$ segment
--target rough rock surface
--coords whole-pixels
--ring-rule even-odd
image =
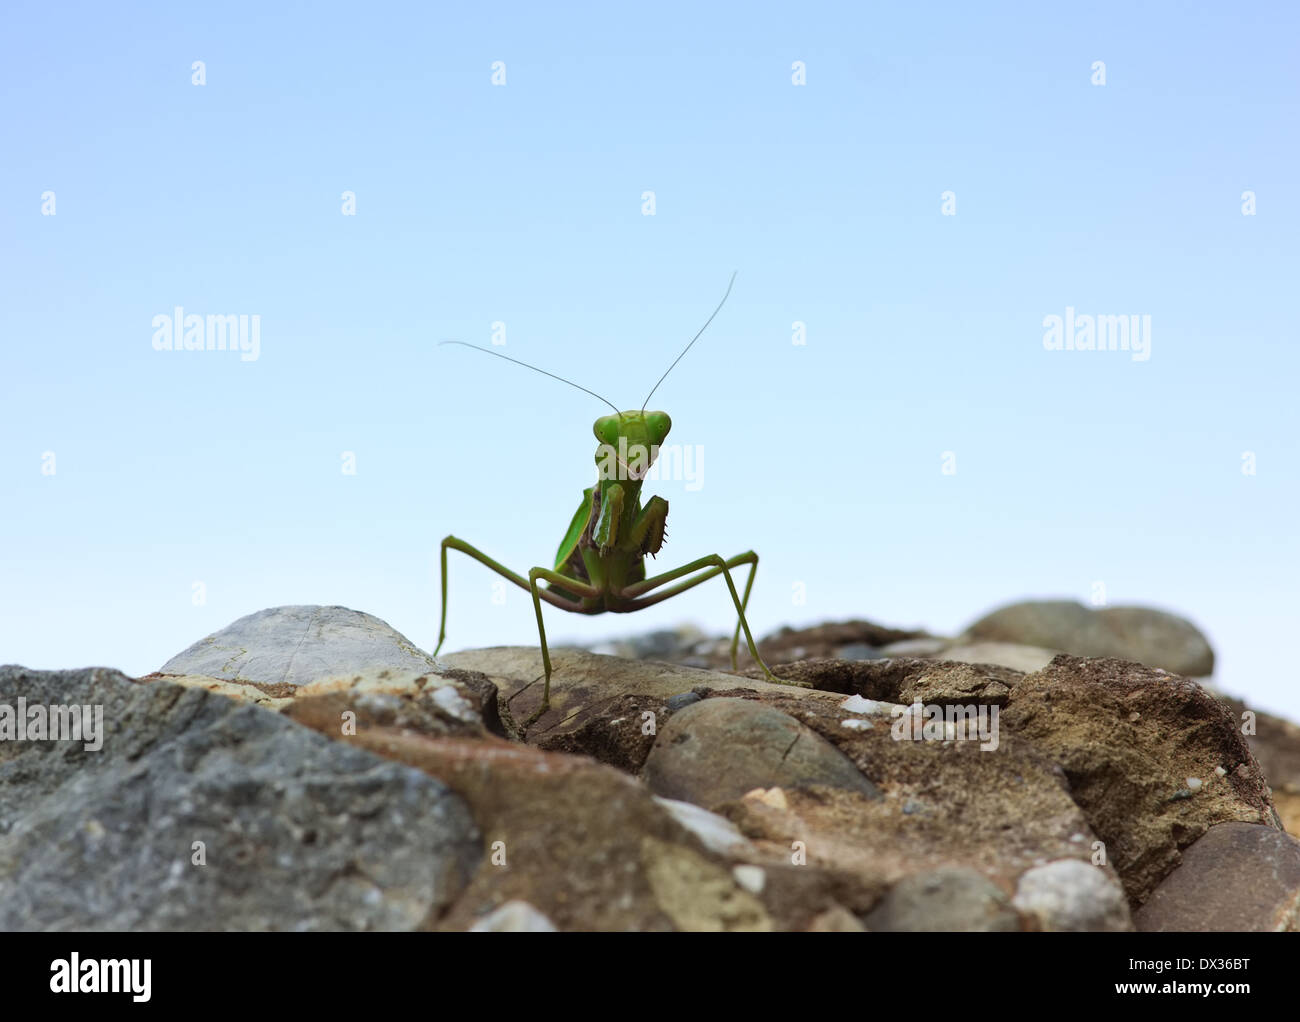
[[[428,775],[315,734],[274,713],[195,689],[163,683],[143,686],[108,668],[49,672],[0,667],[0,703],[102,705],[104,742],[97,752],[75,742],[15,741],[0,742],[0,929],[111,930],[233,929],[252,930],[414,929],[436,916],[461,893],[483,854],[479,834],[463,800]]]
[[[1285,796],[1300,758],[1299,729],[1263,714],[1252,715],[1193,682],[1137,663],[1066,656],[993,640],[969,645],[852,622],[784,633],[768,655],[785,685],[768,684],[751,663],[738,674],[554,648],[551,710],[523,735],[519,726],[540,700],[538,649],[473,650],[433,661],[380,620],[342,608],[276,608],[237,622],[156,674],[136,682],[106,670],[51,675],[11,668],[9,692],[0,691],[0,739],[16,693],[52,701],[59,689],[106,704],[110,735],[99,753],[50,742],[0,741],[0,924],[18,928],[431,928],[451,930],[787,930],[940,929],[1111,930],[1162,928],[1294,928],[1293,842],[1282,834],[1254,748]],[[1207,899],[1205,890],[1227,869],[1249,878],[1255,898]],[[694,634],[687,659],[710,663],[730,645]],[[641,642],[641,654],[681,657],[672,632]],[[202,841],[209,865],[190,865],[191,841]],[[217,665],[214,646],[238,649]]]
[[[1237,821],[1280,826],[1272,805],[1269,786],[1228,708],[1192,681],[1126,661],[1072,657],[1061,654],[1047,668],[1027,677],[1013,689],[1002,719],[1006,726],[1054,758],[1066,773],[1074,801],[1081,807],[1119,872],[1131,900],[1140,904],[1178,862],[1178,853],[1216,823]]]

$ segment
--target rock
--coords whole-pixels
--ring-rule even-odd
[[[737,865],[732,868],[733,876],[743,889],[755,894],[761,894],[766,884],[766,872],[762,867],[753,865]]]
[[[964,641],[983,640],[1020,644],[1061,651],[1080,656],[1125,659],[1192,677],[1208,676],[1213,671],[1214,653],[1202,633],[1187,620],[1155,609],[1139,607],[1111,607],[1094,610],[1074,601],[1042,601],[1017,602],[994,611],[969,626]]]
[[[104,736],[98,753],[57,741],[0,742],[0,930],[295,930],[416,929],[435,919],[461,893],[482,856],[481,837],[464,801],[435,779],[408,767],[328,739],[271,711],[165,682],[141,686],[113,670],[37,671],[11,666],[0,669],[0,704],[103,705]]]
[[[1131,903],[1139,906],[1177,863],[1179,849],[1192,843],[1215,824],[1234,821],[1277,825],[1267,784],[1229,709],[1194,682],[1131,662],[1061,656],[1043,670],[1027,676],[1014,687],[1001,717],[1002,727],[1031,742],[1062,765],[1072,796],[1105,846],[1107,858],[1120,873]],[[1188,776],[1206,780],[1195,795],[1184,787]]]
[[[562,930],[801,929],[832,900],[821,877],[786,865],[764,863],[767,879],[761,898],[744,888],[731,869],[758,857],[756,851],[730,823],[696,807],[657,798],[640,782],[620,771],[584,757],[561,754],[493,738],[437,738],[378,724],[359,715],[355,734],[341,739],[436,776],[466,801],[483,834],[484,855],[461,897],[436,923],[437,930],[466,931],[509,901],[525,901]]]
[[[775,786],[788,789],[828,786],[846,789],[868,798],[880,797],[874,785],[835,747],[789,715],[752,700],[736,698],[711,698],[675,713],[661,731],[642,771],[648,786],[659,795],[691,802],[708,808],[742,796],[751,789]]]
[[[653,631],[606,642],[591,648],[591,652],[633,659],[660,660],[678,663],[683,658],[692,655],[694,649],[706,636],[694,625],[683,625],[676,628]]]
[[[898,882],[865,920],[868,930],[880,932],[959,931],[1000,932],[1019,931],[1019,920],[1005,893],[976,870],[962,868],[950,868],[908,877]]]
[[[439,668],[435,661],[384,622],[368,614],[336,606],[287,606],[267,609],[245,617],[189,647],[143,681],[163,680],[247,701],[269,709],[288,711],[292,705],[321,698],[322,706],[316,710],[299,708],[294,713],[333,713],[336,720],[360,698],[388,706],[392,718],[402,718],[403,724],[430,734],[469,735],[501,731],[495,686],[480,674]]]
[[[1271,787],[1278,814],[1286,830],[1293,835],[1300,835],[1300,726],[1287,720],[1259,711],[1252,710],[1243,702],[1235,698],[1223,697],[1225,703],[1241,726],[1250,721],[1254,733],[1245,737]]]
[[[647,727],[652,721],[657,731],[672,714],[668,701],[689,691],[698,695],[741,688],[753,692],[798,690],[760,680],[658,662],[631,661],[574,649],[552,649],[551,710],[534,724],[527,736],[529,742],[554,751],[581,752],[621,766],[643,762],[655,737]],[[496,647],[455,653],[439,659],[448,667],[481,674],[499,688],[502,717],[512,729],[540,705],[542,691],[540,650],[535,647]],[[828,694],[809,691],[803,693],[807,698],[831,700]],[[617,734],[611,732],[612,720],[620,721]]]
[[[754,849],[732,822],[691,803],[655,796],[656,802],[668,811],[677,822],[695,835],[707,849],[719,854],[732,857],[753,855]]]
[[[870,660],[883,658],[883,654],[875,647],[862,643],[852,643],[836,648],[835,655],[838,659],[854,660]]]
[[[486,915],[469,928],[471,932],[557,932],[555,925],[542,913],[527,902],[517,900],[508,902]]]
[[[224,681],[292,689],[318,681],[386,670],[396,673],[428,673],[436,667],[434,660],[379,618],[342,606],[280,606],[250,614],[197,642],[164,664],[157,673],[166,676],[202,676]]]
[[[811,658],[842,656],[856,659],[860,656],[881,656],[880,647],[926,636],[922,631],[890,628],[863,620],[827,623],[805,628],[784,628],[758,641],[759,652],[770,666]],[[591,652],[658,660],[720,671],[731,671],[731,635],[710,638],[684,628],[668,633],[657,632],[593,646]],[[754,666],[742,636],[738,648],[738,662],[742,668]]]
[[[711,932],[732,931],[766,932],[774,928],[772,919],[759,899],[739,884],[731,872],[688,849],[646,837],[642,843],[642,859],[648,880],[658,903],[679,930]]]
[[[862,932],[867,929],[858,918],[842,906],[837,905],[817,915],[811,922],[807,928],[807,932]]]
[[[378,619],[341,608],[275,608],[242,620],[189,650],[141,683],[106,670],[53,675],[14,669],[10,693],[67,689],[78,702],[104,705],[112,727],[101,752],[54,742],[0,741],[0,924],[53,928],[368,928],[463,930],[826,930],[925,929],[1123,930],[1139,909],[1161,927],[1185,915],[1217,876],[1243,874],[1258,901],[1215,909],[1215,925],[1295,926],[1294,844],[1280,832],[1263,765],[1282,805],[1300,794],[1300,728],[1256,712],[1257,735],[1241,735],[1243,706],[1168,671],[1113,659],[1082,659],[994,639],[943,640],[852,621],[777,633],[768,655],[777,675],[802,687],[769,684],[751,662],[741,674],[687,668],[682,663],[729,665],[730,635],[713,641],[679,628],[627,648],[676,662],[632,661],[555,647],[551,711],[524,737],[517,726],[540,702],[538,649],[476,650],[433,661]],[[1132,628],[1076,607],[1128,642]],[[191,839],[204,842],[208,866],[189,866]],[[0,684],[0,740],[12,718]],[[954,722],[973,714],[980,727],[965,737]]]
[[[1041,669],[1049,664],[1057,651],[1031,646],[1002,642],[980,641],[950,646],[940,654],[943,660],[976,664],[998,665],[1026,673],[1031,673]]]
[[[1077,859],[1064,859],[1030,869],[1021,877],[1013,901],[1014,908],[1035,921],[1037,930],[1059,932],[1128,931],[1134,928],[1123,889],[1110,873]]]
[[[882,647],[880,651],[883,656],[889,658],[897,657],[916,658],[938,657],[951,643],[950,639],[927,637],[925,638],[907,639],[889,643]]]
[[[1144,931],[1300,931],[1300,840],[1269,827],[1242,823],[1223,823],[1211,828],[1182,854],[1182,863],[1165,878],[1134,917],[1138,929]]]
[[[733,821],[763,857],[789,856],[797,844],[810,869],[824,870],[838,881],[829,891],[836,902],[861,915],[871,910],[888,889],[906,876],[951,868],[974,869],[1010,895],[1022,873],[1043,861],[1087,855],[1095,836],[1081,810],[1072,802],[1062,771],[1044,754],[1003,726],[996,751],[982,751],[979,743],[967,741],[899,741],[892,735],[893,715],[877,716],[878,726],[867,730],[843,730],[843,707],[767,693],[762,698],[836,745],[881,792],[884,798],[872,800],[842,789],[748,791],[739,799],[715,807],[715,811]],[[871,697],[893,704],[917,676],[928,676],[936,689],[945,687],[944,672],[963,675],[971,666],[917,661],[915,672],[896,661],[889,672],[874,662],[853,665],[872,684]]]

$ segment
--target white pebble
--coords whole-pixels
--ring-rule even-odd
[[[846,719],[841,721],[841,726],[849,729],[862,730],[873,728],[873,723],[869,720],[857,718]]]
[[[1216,775],[1221,778],[1227,775],[1226,769],[1221,766],[1216,766],[1215,771]]]
[[[454,685],[441,685],[433,691],[431,698],[436,705],[455,719],[467,722],[473,722],[477,719],[477,715],[471,703],[462,697]]]
[[[1202,786],[1202,781],[1200,778],[1190,777],[1186,779],[1186,785],[1189,790],[1193,792],[1199,791]]]
[[[844,700],[839,704],[840,708],[852,713],[878,713],[887,711],[893,704],[887,702],[867,699],[859,695],[852,695]]]
[[[732,871],[736,882],[744,889],[754,894],[760,894],[765,887],[766,875],[764,868],[754,865],[735,865]]]

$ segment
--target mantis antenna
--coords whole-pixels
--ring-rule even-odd
[[[464,346],[488,354],[493,355],[542,374],[576,388],[600,400],[611,407],[621,418],[622,414],[611,402],[596,393],[569,380],[529,364],[484,347],[461,341],[451,340],[439,342],[440,346],[450,344]]]
[[[652,389],[643,403],[641,411],[643,412],[654,392],[672,370],[681,360],[707,328],[725,303],[734,283],[737,272],[733,272],[725,293],[718,305],[705,323],[674,361]]]

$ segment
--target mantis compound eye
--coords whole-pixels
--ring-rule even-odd
[[[595,421],[593,429],[595,436],[598,440],[613,447],[617,447],[620,427],[620,417],[610,414]]]
[[[657,447],[661,444],[671,428],[671,419],[665,412],[648,412],[645,417],[646,425],[650,444]]]

